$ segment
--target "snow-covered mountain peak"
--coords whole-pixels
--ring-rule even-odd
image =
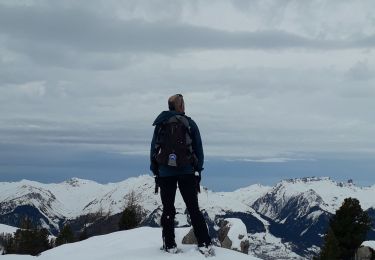
[[[258,256],[268,255],[262,252],[274,252],[278,256],[283,255],[284,246],[288,256],[292,249],[292,245],[283,245],[282,239],[287,238],[300,249],[296,254],[307,255],[316,251],[316,247],[325,231],[325,225],[330,217],[341,205],[345,198],[352,197],[359,199],[363,209],[374,208],[375,186],[369,187],[358,187],[353,182],[339,183],[329,178],[307,177],[281,181],[273,186],[265,186],[258,184],[251,185],[231,192],[216,192],[201,188],[199,196],[199,205],[210,221],[211,228],[216,229],[219,220],[223,218],[240,218],[246,226],[254,244],[253,250],[257,252]],[[136,176],[120,182],[103,184],[94,181],[75,178],[59,183],[53,183],[47,184],[25,180],[18,182],[0,182],[0,215],[3,219],[3,223],[17,225],[19,216],[25,212],[31,213],[36,221],[40,220],[40,224],[49,228],[52,232],[57,233],[62,224],[68,221],[79,225],[81,220],[91,216],[103,216],[110,221],[115,221],[127,204],[130,196],[136,196],[136,200],[145,210],[147,225],[159,226],[162,206],[159,194],[154,194],[155,183],[153,177],[149,175]],[[175,205],[177,214],[176,219],[179,227],[189,225],[185,204],[179,192],[177,192]],[[301,236],[310,244],[299,244],[300,240],[293,240],[297,236]],[[94,230],[97,223],[91,222]]]
[[[270,186],[258,184],[252,184],[252,185],[242,188],[237,189],[233,192],[239,193],[243,192],[247,192],[262,191],[271,189],[272,187]]]
[[[78,178],[75,177],[70,179],[66,181],[65,182],[65,183],[74,187],[79,187],[81,183],[82,184],[85,184],[85,180],[82,180]]]
[[[291,183],[305,183],[314,182],[327,181],[331,181],[333,180],[329,177],[322,177],[310,176],[312,177],[295,178],[283,180],[282,182]]]
[[[288,187],[293,186],[295,187],[300,186],[310,186],[323,185],[321,184],[327,185],[331,185],[338,186],[342,187],[345,186],[345,182],[340,184],[329,177],[318,177],[312,176],[314,177],[310,177],[296,178],[283,180],[279,182],[276,186],[284,186]]]
[[[300,178],[284,180],[278,183],[267,192],[266,195],[256,201],[256,208],[266,215],[272,218],[277,218],[279,213],[287,204],[292,199],[299,198],[300,202],[302,196],[310,208],[318,205],[323,211],[334,213],[341,205],[345,198],[351,197],[359,199],[364,209],[367,209],[375,206],[375,202],[373,199],[375,196],[375,186],[371,187],[362,187],[356,186],[351,180],[345,183],[341,182],[337,182],[328,177],[308,177],[304,178]]]
[[[312,176],[314,177],[308,177],[289,179],[283,180],[276,185],[284,186],[288,186],[291,185],[295,186],[298,185],[317,186],[323,185],[330,186],[346,187],[354,189],[362,189],[367,187],[362,187],[355,185],[355,183],[350,178],[348,181],[344,182],[338,182],[334,180],[329,177],[318,177]]]
[[[9,182],[15,184],[19,186],[35,186],[41,183],[39,183],[39,182],[26,179],[23,179],[18,182]]]

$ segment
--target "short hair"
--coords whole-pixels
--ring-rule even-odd
[[[170,97],[169,96],[168,102],[168,106],[170,111],[175,111],[177,107],[178,108],[182,108],[182,106],[184,103],[183,96],[180,94],[176,94]]]

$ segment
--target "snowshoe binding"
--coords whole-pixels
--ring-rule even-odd
[[[167,246],[164,244],[160,249],[168,253],[175,254],[181,253],[182,251],[183,250],[179,249],[175,243],[172,244]]]
[[[204,245],[198,246],[198,251],[206,257],[210,257],[215,256],[215,252],[214,248],[212,244],[207,244],[209,245]]]

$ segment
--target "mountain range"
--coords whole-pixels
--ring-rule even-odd
[[[200,206],[207,220],[211,235],[216,239],[219,222],[225,218],[240,218],[246,226],[250,242],[250,252],[257,257],[264,259],[309,259],[319,251],[330,218],[341,205],[345,198],[352,197],[359,200],[363,209],[367,211],[375,223],[375,185],[370,187],[361,187],[356,185],[351,181],[344,183],[335,181],[327,177],[321,178],[310,177],[284,180],[273,186],[265,186],[256,184],[230,192],[214,192],[204,187],[199,195]],[[159,227],[162,206],[159,195],[154,195],[154,180],[151,176],[143,175],[115,183],[101,184],[93,181],[74,178],[61,183],[46,184],[27,180],[16,182],[0,182],[0,223],[18,227],[23,216],[28,216],[36,225],[47,228],[52,234],[56,235],[64,224],[69,223],[77,233],[85,231],[90,235],[104,234],[116,231],[119,218],[131,195],[135,197],[138,204],[143,207],[145,219],[141,225],[153,227]],[[182,197],[177,192],[176,203],[176,227],[186,227],[191,224]],[[375,239],[375,228],[368,235],[368,239]]]

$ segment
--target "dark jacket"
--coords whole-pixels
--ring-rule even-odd
[[[153,136],[151,144],[150,155],[150,160],[151,162],[150,169],[154,174],[158,172],[160,177],[174,176],[184,174],[192,174],[196,171],[202,171],[203,169],[204,156],[201,138],[199,130],[197,124],[191,118],[186,116],[184,113],[180,113],[175,111],[163,111],[155,120],[153,124],[155,127]],[[191,131],[192,145],[193,150],[198,159],[197,168],[194,170],[192,165],[188,165],[183,168],[177,168],[169,166],[158,165],[153,158],[153,156],[156,152],[155,144],[156,136],[158,132],[161,123],[167,120],[174,115],[185,115],[188,120]]]

